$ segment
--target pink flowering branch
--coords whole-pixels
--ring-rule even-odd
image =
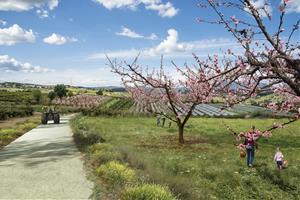
[[[163,113],[164,116],[177,123],[178,129],[179,143],[184,143],[184,127],[192,115],[194,109],[198,104],[211,102],[213,97],[217,96],[216,86],[221,84],[217,78],[208,80],[210,77],[215,76],[218,71],[219,66],[213,66],[217,63],[201,62],[196,56],[195,59],[198,65],[191,67],[185,64],[182,68],[173,62],[173,65],[177,71],[180,78],[176,81],[172,77],[168,76],[163,66],[163,57],[161,60],[161,64],[158,69],[152,68],[150,71],[148,68],[144,68],[137,63],[137,57],[131,65],[124,62],[119,63],[115,60],[108,59],[111,68],[113,72],[121,76],[121,80],[126,88],[131,94],[135,102],[145,106],[155,103],[159,103],[163,104],[165,108],[155,113]],[[171,115],[164,113],[172,113]]]
[[[237,103],[242,102],[265,91],[272,91],[284,100],[280,103],[276,103],[277,110],[295,113],[300,115],[300,56],[299,52],[300,48],[299,42],[292,39],[299,30],[300,18],[296,21],[287,37],[284,36],[288,29],[283,28],[287,19],[285,9],[291,1],[282,1],[278,8],[279,16],[278,20],[272,17],[270,10],[273,6],[266,0],[264,5],[258,5],[252,0],[224,1],[204,0],[199,3],[199,7],[205,9],[210,9],[215,13],[216,19],[208,21],[203,19],[199,21],[201,22],[223,26],[233,36],[244,51],[243,55],[236,56],[230,49],[225,55],[228,58],[222,58],[226,61],[223,68],[220,68],[222,71],[214,77],[210,77],[210,79],[223,77],[225,89],[223,93],[228,105],[233,105]],[[273,33],[267,29],[266,20],[274,22],[277,27]],[[224,10],[230,9],[232,10],[237,9],[239,14],[238,17],[234,11],[234,15],[225,15]],[[236,88],[228,87],[235,84]]]

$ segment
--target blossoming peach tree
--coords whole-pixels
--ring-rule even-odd
[[[199,22],[220,25],[231,34],[236,41],[238,47],[239,53],[228,50],[222,57],[222,61],[226,66],[216,77],[222,76],[227,85],[235,85],[235,88],[230,87],[224,88],[228,91],[224,93],[224,97],[227,101],[229,106],[241,102],[262,92],[267,91],[272,92],[280,97],[283,101],[277,102],[273,101],[269,103],[268,107],[276,111],[283,111],[291,113],[291,119],[287,122],[283,124],[275,125],[268,130],[263,131],[255,130],[255,139],[262,137],[270,137],[272,130],[282,127],[299,119],[300,111],[300,57],[299,30],[300,17],[289,17],[289,15],[295,5],[297,0],[282,0],[278,1],[258,0],[238,0],[234,1],[216,0],[203,0],[197,5],[202,9],[210,9],[215,15],[214,20],[198,19]],[[237,133],[226,126],[238,138],[243,137],[247,137],[247,133]],[[293,19],[292,25],[288,26]]]
[[[156,69],[152,69],[144,68],[137,63],[138,59],[137,57],[131,65],[125,62],[119,63],[115,60],[108,59],[113,72],[119,74],[122,78],[123,83],[128,91],[132,94],[133,99],[138,102],[142,102],[145,106],[154,103],[161,103],[167,106],[168,110],[172,113],[171,115],[167,114],[162,111],[156,114],[163,114],[163,115],[176,123],[178,127],[178,139],[179,143],[184,143],[184,128],[188,120],[189,120],[196,105],[203,103],[209,103],[217,94],[216,88],[222,84],[217,77],[212,79],[210,77],[216,77],[219,66],[212,67],[209,59],[205,62],[201,61],[195,54],[194,57],[198,64],[197,67],[192,68],[186,65],[182,67],[180,67],[173,63],[173,67],[177,70],[178,74],[175,78],[168,74],[164,68],[162,62],[160,67]]]

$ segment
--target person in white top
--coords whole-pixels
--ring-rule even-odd
[[[280,148],[278,147],[275,154],[274,159],[274,160],[277,164],[278,169],[281,170],[283,166],[283,159],[284,157],[281,151],[280,152]]]

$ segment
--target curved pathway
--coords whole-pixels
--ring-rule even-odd
[[[0,199],[88,199],[92,192],[93,184],[86,179],[80,152],[77,149],[73,141],[71,129],[68,124],[70,116],[61,118],[61,124],[57,125],[51,124],[51,122],[47,125],[41,125],[25,134],[10,144],[0,151]]]

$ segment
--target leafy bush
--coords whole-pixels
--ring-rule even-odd
[[[112,145],[103,143],[99,143],[94,145],[89,148],[89,157],[92,164],[92,165],[97,166],[101,164],[104,164],[111,161],[116,160],[121,160],[121,154],[114,149]]]
[[[20,125],[18,128],[19,130],[26,131],[30,130],[36,127],[36,124],[32,123],[27,123]]]
[[[103,94],[103,90],[101,89],[97,91],[96,94],[102,96]]]
[[[136,180],[136,178],[134,170],[131,169],[125,165],[119,163],[115,161],[112,161],[108,163],[103,165],[102,165],[96,169],[96,173],[103,178],[108,182],[113,185],[118,185],[122,186],[128,184],[133,184]]]
[[[121,196],[121,200],[176,200],[176,199],[172,194],[168,188],[159,185],[151,184],[144,184],[144,185],[132,187],[126,189]]]
[[[87,146],[102,142],[104,142],[104,140],[101,136],[100,134],[94,132],[84,131],[86,130],[82,130],[75,132],[73,135],[77,144],[81,145],[82,146]]]

